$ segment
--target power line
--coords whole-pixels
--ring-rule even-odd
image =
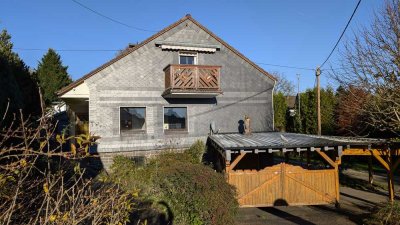
[[[272,66],[286,68],[296,69],[303,70],[307,70],[314,71],[314,69],[305,67],[301,67],[291,66],[285,65],[271,64],[267,63],[257,62],[257,64]]]
[[[123,51],[123,49],[53,49],[54,51],[61,52],[116,52]],[[256,62],[256,64],[271,66],[285,68],[295,69],[313,71],[316,70],[311,68],[306,67],[302,67],[286,65],[273,64],[260,62]],[[23,51],[48,51],[49,48],[28,48],[15,47],[12,49],[16,50]],[[334,68],[324,69],[325,71],[328,70],[332,70],[347,69],[349,68],[343,67],[337,67],[339,68]]]
[[[329,59],[338,45],[347,29],[350,23],[358,8],[361,2],[361,0],[359,0],[351,16],[346,25],[339,38],[334,47],[326,59],[321,65],[320,67],[321,69],[324,65]]]
[[[122,49],[53,49],[54,51],[61,52],[115,52],[122,51]],[[286,65],[272,64],[267,63],[257,62],[257,64],[272,66],[278,67],[295,69],[304,70],[314,71],[314,69],[305,67],[299,67]],[[23,51],[48,51],[48,49],[40,48],[25,48],[15,47],[12,49]]]
[[[63,52],[112,52],[123,51],[120,49],[53,49],[54,51]],[[38,48],[12,48],[16,50],[27,51],[48,51],[48,49]]]
[[[112,18],[97,11],[96,11],[89,7],[75,0],[70,0],[82,7],[92,12],[93,13],[97,14],[97,15],[107,19],[113,22],[129,28],[132,29],[138,30],[139,31],[152,32],[156,32],[158,31],[150,30],[133,26],[130,25]]]

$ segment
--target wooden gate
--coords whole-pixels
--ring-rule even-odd
[[[311,170],[303,169],[302,167],[281,163],[258,171],[254,170],[227,170],[227,176],[228,182],[237,188],[238,196],[238,200],[241,207],[257,207],[266,206],[289,205],[307,205],[328,204],[335,203],[338,199],[336,188],[336,181],[337,177],[335,169]]]

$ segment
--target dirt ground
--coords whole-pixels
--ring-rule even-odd
[[[243,225],[280,224],[278,225],[295,224],[307,225],[320,224],[340,224],[338,225],[362,224],[362,220],[369,215],[370,210],[377,204],[381,202],[387,201],[387,197],[386,190],[379,187],[385,187],[386,183],[386,179],[384,175],[375,175],[374,180],[376,184],[376,189],[370,190],[362,188],[367,183],[368,177],[367,173],[351,170],[347,170],[342,173],[348,178],[345,180],[353,182],[347,186],[340,186],[340,209],[336,209],[334,205],[301,206],[254,208],[240,208],[238,218],[238,224]],[[397,196],[399,196],[400,187],[398,178],[395,180]]]

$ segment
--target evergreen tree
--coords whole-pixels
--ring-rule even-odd
[[[335,110],[337,106],[337,98],[332,88],[330,87],[325,88],[327,89],[321,89],[321,131],[323,135],[335,135],[336,133],[337,128],[335,120]]]
[[[49,49],[47,53],[44,55],[39,63],[37,71],[38,80],[43,93],[43,97],[47,106],[56,100],[57,100],[57,96],[55,92],[71,83],[72,81],[70,77],[67,72],[67,66],[63,66],[60,55],[57,54],[53,49]]]
[[[2,90],[0,93],[0,115],[3,116],[9,102],[8,114],[9,116],[18,111],[18,109],[23,109],[24,114],[27,118],[28,115],[36,115],[40,113],[40,108],[38,90],[34,76],[29,71],[29,69],[16,53],[12,51],[13,45],[11,41],[11,36],[4,29],[0,34],[0,86]]]
[[[295,131],[297,132],[309,134],[317,134],[317,119],[316,88],[312,89],[308,89],[303,93],[301,93],[301,117],[297,116],[296,118]],[[323,135],[335,135],[337,127],[336,124],[336,117],[337,97],[331,87],[325,88],[327,89],[322,88],[320,92],[321,94],[321,130]],[[295,103],[298,105],[298,102]]]
[[[276,130],[281,131],[285,131],[287,120],[286,122],[286,117],[287,107],[286,98],[282,92],[280,92],[275,94],[274,95],[274,102],[273,100],[274,106],[274,126]]]

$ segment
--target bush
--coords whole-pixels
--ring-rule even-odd
[[[145,202],[149,201],[153,203],[153,207],[156,211],[162,209],[168,216],[171,223],[178,224],[234,224],[238,205],[234,187],[227,183],[223,175],[200,163],[201,156],[204,149],[204,143],[198,140],[190,149],[182,153],[168,153],[162,154],[150,160],[148,164],[143,167],[135,167],[134,163],[130,159],[118,157],[114,159],[114,164],[112,167],[112,179],[118,181],[122,186],[128,189],[134,187],[140,189],[141,201]],[[126,170],[132,170],[129,168],[133,168],[133,172]]]
[[[199,140],[197,140],[189,149],[184,152],[190,156],[191,156],[193,164],[194,163],[200,163],[202,162],[203,154],[205,153],[205,149],[206,147],[203,141]]]
[[[390,203],[390,202],[381,205],[375,208],[375,209],[368,218],[364,220],[364,224],[369,225],[399,225],[400,223],[400,206],[399,202]]]
[[[101,182],[91,179],[85,171],[79,167],[83,159],[87,158],[89,154],[88,150],[93,138],[84,136],[68,137],[54,134],[55,126],[47,116],[42,116],[39,121],[23,119],[22,111],[19,120],[14,120],[10,126],[0,130],[0,224],[123,224],[128,222],[134,203],[134,193],[122,190],[117,183]],[[77,145],[72,145],[69,151],[62,147],[72,138],[76,139]]]

